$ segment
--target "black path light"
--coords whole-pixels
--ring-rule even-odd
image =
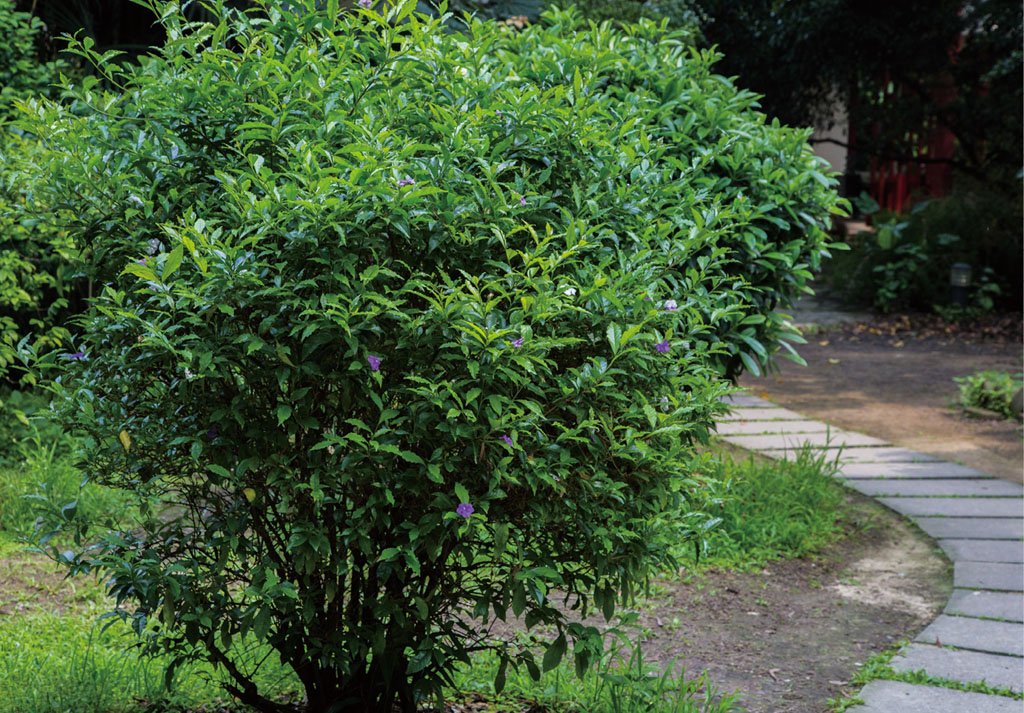
[[[968,288],[971,282],[972,268],[968,263],[959,262],[952,265],[950,273],[951,298],[953,303],[962,307],[967,306]]]

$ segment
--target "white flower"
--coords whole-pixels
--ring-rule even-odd
[[[664,309],[667,311],[677,311],[678,307],[676,300],[667,300],[664,304]]]
[[[571,287],[567,289],[562,293],[566,296],[571,297],[576,296],[577,292],[578,291],[574,288]]]

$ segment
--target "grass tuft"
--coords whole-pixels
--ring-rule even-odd
[[[646,663],[638,643],[608,651],[596,668],[579,679],[570,660],[564,662],[534,681],[524,667],[518,671],[509,667],[505,689],[499,697],[494,691],[494,681],[500,664],[496,655],[485,654],[474,657],[472,664],[459,670],[455,676],[454,687],[462,695],[480,694],[488,701],[506,701],[505,706],[488,709],[503,713],[642,713],[728,713],[739,710],[736,702],[737,694],[723,695],[714,689],[704,674],[687,679],[685,670],[677,670],[674,662],[664,665]]]
[[[702,560],[706,566],[740,569],[758,567],[770,560],[801,557],[819,552],[844,534],[849,511],[846,492],[835,477],[839,464],[827,456],[824,451],[805,447],[791,460],[774,460],[759,462],[752,457],[745,460],[734,460],[724,453],[710,458],[705,455],[700,465],[711,479],[722,484],[724,494],[710,512],[722,520],[708,533],[706,555]],[[680,552],[689,560],[693,561],[693,553]]]

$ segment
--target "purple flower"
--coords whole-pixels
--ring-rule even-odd
[[[520,197],[519,200],[519,202],[521,206],[525,206],[527,202],[526,201],[525,197]]]
[[[212,425],[207,432],[206,435],[208,439],[212,439],[216,436],[218,431],[216,425]]]
[[[408,185],[413,185],[416,183],[414,179],[409,178],[399,180],[397,185],[400,187]]]
[[[502,113],[500,109],[496,109],[495,112],[496,116],[501,117],[502,115]]]
[[[514,445],[513,441],[511,437],[507,435],[502,435],[501,438],[510,448],[514,447]]]
[[[64,358],[68,360],[75,361],[83,359],[86,357],[86,353],[83,351],[79,351],[77,352],[63,355],[63,359]]]
[[[663,354],[668,352],[670,349],[670,345],[668,340],[663,340],[655,345],[656,351]]]
[[[519,348],[523,346],[525,340],[521,337],[511,341],[511,346],[515,348]]]
[[[469,503],[460,503],[456,509],[456,513],[461,516],[467,519],[472,515],[474,511],[474,507]]]
[[[148,257],[144,257],[136,261],[137,263],[138,264],[143,265],[147,265],[148,263]]]
[[[678,311],[678,306],[676,300],[667,300],[664,304],[664,309],[667,311]]]
[[[379,371],[380,366],[382,359],[376,356],[371,355],[367,357],[367,359],[372,371]]]
[[[359,6],[365,9],[369,9],[371,7],[372,1],[373,0],[359,0],[358,3]]]

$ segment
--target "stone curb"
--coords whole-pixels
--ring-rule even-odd
[[[770,457],[788,459],[796,457],[795,444],[807,442],[840,453],[840,471],[836,476],[846,485],[910,519],[938,542],[954,565],[954,590],[943,612],[891,661],[896,671],[924,671],[930,676],[1024,692],[1024,488],[982,472],[900,447],[882,445],[885,441],[831,427],[744,392],[724,399],[736,408],[722,421],[721,440]],[[1004,696],[965,692],[945,687],[875,679],[858,694],[865,703],[848,708],[849,713],[1024,713],[1024,702]],[[833,446],[848,443],[840,452]]]

